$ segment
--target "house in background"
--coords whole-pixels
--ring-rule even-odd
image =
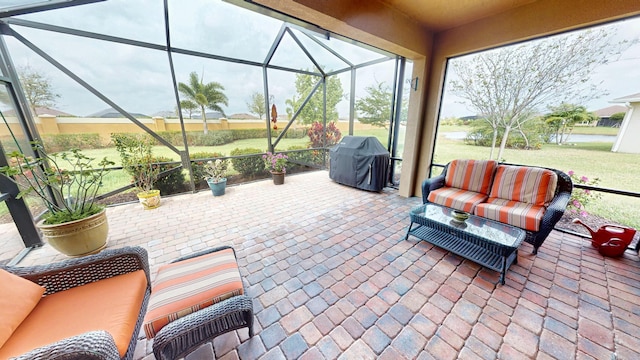
[[[619,127],[621,123],[618,121],[610,119],[613,114],[620,113],[626,113],[628,109],[626,106],[620,105],[613,105],[608,107],[593,111],[594,114],[599,117],[599,119],[596,126],[609,127]]]
[[[640,144],[638,144],[638,138],[640,138],[640,93],[634,94],[615,99],[610,102],[615,103],[624,103],[628,109],[623,120],[615,142],[612,148],[613,152],[633,153],[640,154]]]

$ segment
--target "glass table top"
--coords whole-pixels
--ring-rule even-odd
[[[411,214],[425,219],[439,223],[448,227],[457,229],[462,232],[480,237],[499,244],[511,247],[517,247],[522,241],[525,235],[525,231],[519,228],[485,218],[470,214],[469,218],[462,222],[456,220],[453,216],[453,209],[431,203],[427,203],[412,209]]]

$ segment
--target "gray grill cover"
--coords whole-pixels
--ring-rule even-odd
[[[374,191],[381,191],[387,183],[387,173],[389,165],[389,153],[379,141],[376,137],[353,136],[346,136],[334,147],[330,151],[330,170],[329,175],[331,179],[339,183],[365,190]]]

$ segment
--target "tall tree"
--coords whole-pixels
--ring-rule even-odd
[[[585,106],[566,103],[563,103],[558,106],[550,107],[551,113],[545,116],[545,121],[550,128],[555,132],[555,141],[558,145],[566,143],[573,130],[574,124],[584,121],[592,121],[598,118],[596,115],[587,111]]]
[[[527,121],[524,114],[536,114],[542,106],[561,101],[572,101],[581,103],[604,93],[596,84],[587,85],[591,75],[596,67],[609,61],[629,44],[612,40],[615,32],[602,29],[584,31],[567,35],[552,37],[517,46],[511,46],[489,51],[458,61],[452,61],[453,77],[451,87],[454,94],[466,100],[468,105],[486,120],[493,129],[493,138],[490,156],[492,159],[499,128],[504,130],[497,158],[501,159],[510,131]]]
[[[291,116],[299,109],[306,98],[320,78],[316,76],[305,74],[297,74],[295,83],[296,91],[296,95],[292,98],[285,101],[287,105],[286,112]],[[338,121],[338,116],[337,105],[343,97],[343,91],[340,79],[336,76],[332,76],[327,79],[327,97],[326,101],[327,121]],[[316,121],[323,123],[323,111],[324,107],[322,86],[316,92],[302,110],[298,118],[302,124],[310,124]]]
[[[385,84],[385,82],[377,82],[377,80],[375,85],[371,85],[365,88],[365,90],[369,95],[355,102],[355,108],[359,113],[358,118],[359,122],[385,128],[386,129],[390,121],[392,108],[391,106],[392,94],[390,87]]]
[[[195,102],[188,100],[182,100],[184,101],[180,101],[180,106],[181,110],[187,114],[190,120],[191,118],[192,120],[193,113],[200,107]]]
[[[221,112],[224,116],[224,110],[220,107],[223,104],[228,107],[228,101],[227,96],[223,93],[224,88],[219,82],[210,82],[204,85],[203,77],[199,78],[196,72],[191,72],[189,78],[189,85],[181,82],[178,85],[178,91],[187,99],[180,102],[182,104],[185,102],[190,102],[190,106],[196,105],[200,107],[202,116],[204,134],[208,133],[206,114],[206,109],[208,109]]]
[[[29,103],[33,116],[37,116],[36,108],[41,107],[53,107],[56,103],[56,99],[60,97],[60,95],[54,92],[50,79],[38,71],[33,69],[29,65],[18,69],[18,75],[26,98]]]
[[[264,94],[260,92],[254,92],[251,96],[250,101],[246,104],[249,111],[251,113],[258,115],[261,120],[265,114],[265,101]]]

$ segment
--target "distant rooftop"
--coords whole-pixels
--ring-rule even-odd
[[[610,101],[610,102],[615,103],[637,102],[640,102],[640,93],[636,93],[634,94],[633,94],[621,97]]]
[[[614,114],[616,113],[620,113],[620,112],[624,113],[628,110],[626,106],[620,105],[613,105],[611,106],[593,111],[593,113],[602,118],[603,117],[609,117]]]

